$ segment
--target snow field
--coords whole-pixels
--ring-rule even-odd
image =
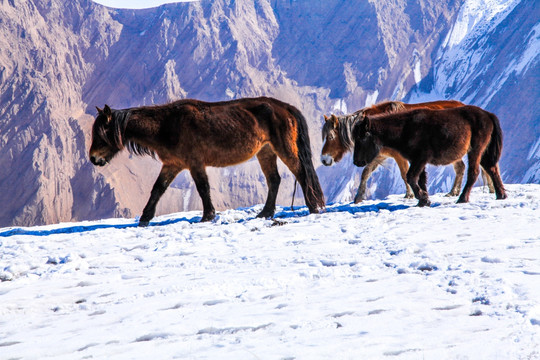
[[[432,194],[432,208],[415,208],[416,200],[404,200],[400,194],[359,204],[333,204],[325,214],[308,215],[304,207],[295,213],[281,208],[275,220],[254,219],[261,206],[220,212],[214,223],[197,223],[201,212],[178,213],[157,218],[149,228],[136,228],[132,219],[116,219],[21,229],[0,229],[0,358],[43,359],[105,358],[110,359],[380,359],[540,359],[540,222],[540,185],[507,185],[509,199],[499,201],[479,187],[473,190],[470,204],[455,204],[456,199]]]

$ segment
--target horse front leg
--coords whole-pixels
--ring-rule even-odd
[[[139,222],[139,226],[143,227],[148,226],[150,220],[154,217],[157,204],[159,200],[181,169],[175,167],[163,165],[159,175],[152,189],[150,197],[144,209],[141,217]]]
[[[201,222],[212,221],[215,217],[215,210],[211,201],[210,188],[207,175],[204,167],[194,167],[190,169],[191,175],[196,185],[197,190],[201,198],[203,205],[203,214]]]
[[[401,176],[404,182],[406,189],[405,199],[410,199],[414,198],[414,194],[412,189],[407,180],[407,173],[409,169],[409,164],[407,160],[399,154],[396,154],[392,155],[397,164],[400,171]]]
[[[365,166],[362,172],[360,184],[356,195],[354,199],[354,203],[357,204],[361,202],[365,197],[367,185],[367,182],[371,175],[380,164],[386,157],[379,155],[370,163]]]
[[[411,187],[413,191],[415,196],[419,201],[417,206],[421,207],[426,206],[430,206],[431,204],[427,190],[427,175],[425,171],[426,162],[419,162],[417,163],[411,162],[411,165],[407,174],[407,182]]]

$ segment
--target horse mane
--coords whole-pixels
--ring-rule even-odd
[[[351,114],[338,116],[334,115],[338,120],[338,135],[340,140],[344,147],[350,151],[352,151],[354,147],[354,139],[352,135],[352,130],[357,121],[363,120],[366,115],[381,115],[387,113],[392,113],[401,112],[406,110],[405,103],[398,101],[384,101],[379,103],[375,104],[370,107],[363,108]],[[326,122],[323,126],[322,135],[324,139],[331,130],[332,125],[330,122]]]
[[[374,115],[384,113],[392,113],[399,112],[407,110],[404,102],[398,101],[384,101],[373,105],[371,107],[362,109],[366,115]]]
[[[338,123],[337,130],[338,136],[343,146],[349,150],[352,150],[354,146],[354,142],[352,134],[352,128],[358,118],[359,120],[358,111],[349,115],[343,115],[339,116],[333,115],[338,119]],[[323,140],[327,137],[329,133],[333,128],[332,123],[328,121],[323,125],[322,134]]]
[[[103,127],[100,129],[101,137],[111,146],[119,150],[126,148],[131,155],[141,156],[148,155],[155,159],[155,152],[147,147],[129,139],[126,139],[125,133],[131,114],[131,109],[126,109],[122,110],[113,110],[110,125],[112,127],[113,137],[113,142],[111,143],[105,133],[106,129]]]

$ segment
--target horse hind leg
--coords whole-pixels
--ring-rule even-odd
[[[266,177],[268,189],[268,193],[266,202],[261,212],[256,216],[260,218],[270,218],[274,216],[276,199],[281,180],[277,167],[277,156],[273,151],[269,145],[265,145],[256,156],[259,162],[264,175]]]
[[[425,167],[420,174],[418,181],[418,184],[421,190],[423,190],[427,195],[427,173],[425,169]]]
[[[455,179],[452,188],[448,194],[445,195],[448,197],[459,196],[461,188],[465,171],[465,165],[463,161],[459,160],[455,162],[454,161],[453,165],[455,173]]]
[[[205,170],[203,166],[199,167],[194,167],[190,168],[190,172],[193,179],[196,185],[197,190],[201,198],[203,205],[203,214],[201,222],[212,221],[215,217],[215,210],[212,203],[210,193],[210,188],[207,175]]]
[[[501,178],[498,164],[492,165],[482,157],[481,165],[484,170],[489,178],[491,179],[495,194],[497,199],[506,199],[507,195]]]
[[[484,184],[488,185],[489,193],[495,194],[495,189],[494,184],[492,178],[486,171],[483,167],[482,165],[481,168],[481,173]]]
[[[318,213],[324,209],[324,201],[323,203],[324,196],[320,187],[314,168],[310,169],[306,169],[307,166],[303,164],[300,159],[292,154],[286,154],[278,153],[278,155],[283,162],[293,174],[300,185],[302,189],[306,205],[311,213]]]
[[[479,151],[473,151],[469,153],[468,158],[467,180],[462,192],[458,199],[457,203],[465,203],[469,202],[470,193],[478,177],[479,173],[480,159],[480,155]]]
[[[139,226],[148,226],[151,219],[154,217],[157,204],[159,200],[175,177],[182,169],[177,168],[163,165],[159,175],[152,189],[150,197],[144,209],[139,221]]]

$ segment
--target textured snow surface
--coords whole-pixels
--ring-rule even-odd
[[[280,208],[275,221],[254,218],[261,206],[220,212],[215,222],[199,224],[200,212],[188,212],[159,217],[147,228],[136,228],[134,219],[116,219],[28,228],[0,228],[0,358],[5,359],[310,359],[540,359],[540,185],[507,185],[509,199],[497,200],[481,188],[474,188],[469,204],[455,204],[456,199],[432,194],[432,208],[417,208],[415,200],[404,200],[400,194],[355,205],[345,203],[329,205],[327,213],[311,215],[302,207],[295,212]]]

